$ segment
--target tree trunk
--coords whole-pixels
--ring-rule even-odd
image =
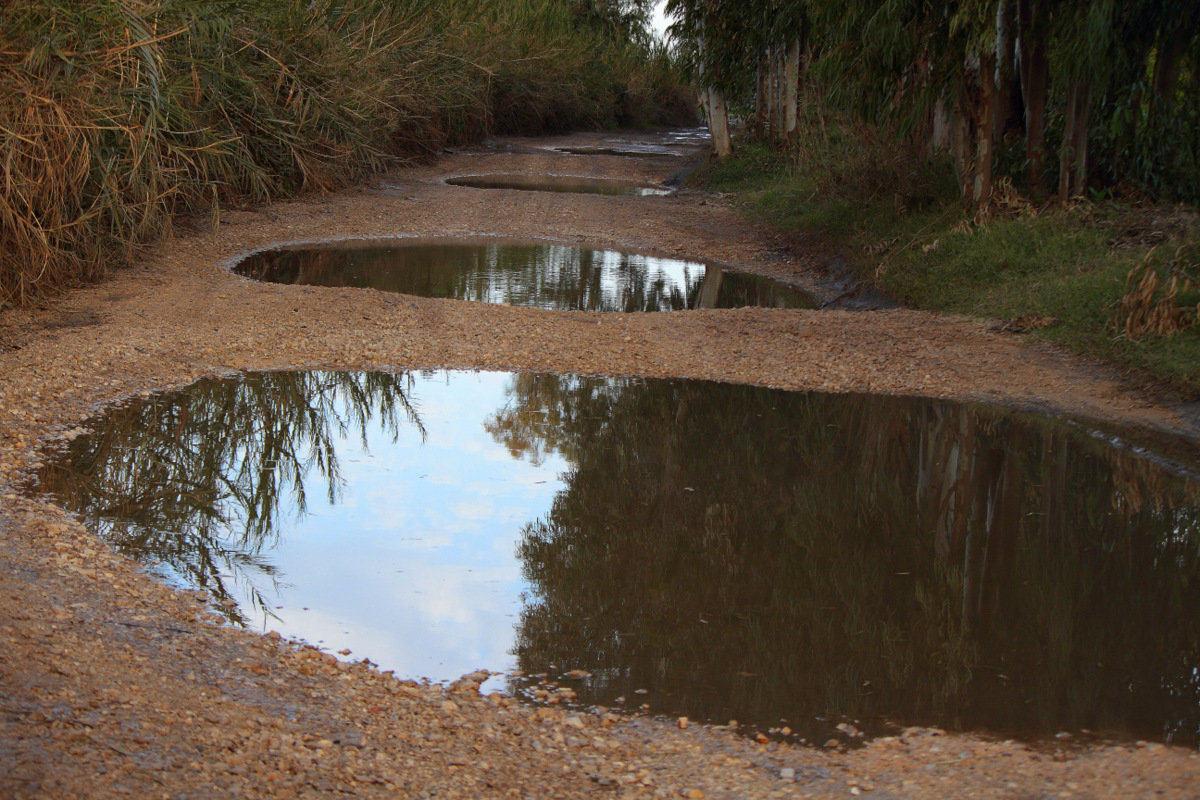
[[[975,180],[973,200],[977,207],[985,209],[990,205],[992,193],[994,152],[993,121],[996,115],[996,95],[994,84],[995,61],[992,53],[982,53],[979,59],[978,79],[979,85],[976,125]]]
[[[967,58],[962,68],[956,107],[957,133],[955,144],[955,157],[962,198],[966,203],[985,210],[991,201],[994,152],[992,133],[992,122],[995,114],[996,96],[994,85],[995,60],[991,52],[973,54]]]
[[[1179,31],[1169,33],[1164,30],[1158,34],[1156,46],[1156,59],[1153,80],[1153,92],[1154,100],[1168,106],[1172,105],[1178,82],[1182,58],[1186,53],[1188,41]]]
[[[1039,0],[1018,0],[1019,29],[1019,66],[1021,89],[1025,107],[1026,163],[1028,190],[1033,200],[1044,201],[1047,192],[1045,181],[1045,111],[1048,83],[1048,65],[1045,50]]]
[[[769,51],[770,69],[770,140],[773,146],[777,146],[783,141],[783,111],[781,99],[781,90],[783,82],[782,69],[782,61],[778,45],[771,45]]]
[[[959,87],[952,122],[952,149],[961,197],[964,202],[969,202],[972,194],[974,172],[972,143],[974,139],[972,105],[969,72],[965,68],[959,82]]]
[[[719,294],[724,272],[716,265],[707,267],[701,285],[694,308],[699,309],[713,309],[718,308]]]
[[[768,51],[763,50],[759,54],[757,72],[756,102],[753,129],[756,138],[763,140],[769,138],[769,109],[770,65]]]
[[[705,91],[708,95],[708,101],[706,105],[709,113],[708,123],[712,140],[714,154],[719,158],[728,157],[732,152],[732,148],[725,97],[721,90],[710,87]]]
[[[1069,89],[1062,146],[1060,150],[1059,201],[1065,203],[1072,197],[1083,193],[1086,183],[1087,167],[1088,130],[1090,114],[1090,85],[1084,78],[1077,78],[1072,81]]]
[[[787,52],[784,76],[786,83],[784,94],[784,138],[788,144],[795,144],[798,138],[798,111],[801,44],[800,39],[796,38],[790,44]]]
[[[932,152],[951,149],[953,145],[953,130],[954,120],[943,99],[939,98],[935,103],[932,114],[930,148]]]
[[[718,158],[724,158],[732,153],[732,149],[725,98],[722,90],[716,88],[711,85],[712,79],[708,69],[703,69],[701,77],[701,99],[712,141],[714,155]],[[705,48],[703,40],[697,42],[702,62]]]
[[[1013,70],[1012,55],[1014,51],[1012,38],[1015,13],[1015,0],[999,0],[996,11],[995,56],[996,69],[995,85],[1000,107],[993,120],[993,139],[997,141],[1002,140],[1006,132],[1012,95],[1015,89]]]
[[[1087,187],[1090,122],[1091,97],[1090,90],[1090,83],[1084,83],[1080,90],[1079,108],[1075,140],[1075,172],[1072,182],[1072,195],[1083,195]]]

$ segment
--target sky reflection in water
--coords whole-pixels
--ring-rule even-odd
[[[789,726],[821,743],[843,717],[876,731],[883,719],[1036,736],[1086,728],[1116,735],[1196,743],[1200,729],[1200,484],[1060,423],[989,409],[929,401],[793,393],[714,383],[494,373],[257,373],[214,381],[110,411],[41,481],[124,553],[162,562],[177,579],[238,603],[230,617],[367,657],[402,676],[448,680],[474,669],[591,672],[577,687],[583,702],[611,705],[620,697],[691,718]]]
[[[481,667],[507,672],[516,666],[511,650],[524,584],[514,545],[523,525],[547,510],[561,484],[556,477],[565,467],[558,458],[536,466],[512,459],[478,423],[480,408],[500,408],[504,402],[505,375],[497,373],[458,375],[454,381],[426,380],[411,395],[427,434],[424,441],[412,426],[402,427],[394,446],[386,436],[370,435],[367,447],[353,434],[341,437],[336,446],[342,469],[342,490],[336,506],[324,501],[280,531],[280,543],[270,557],[285,570],[272,618],[262,619],[262,628],[322,644],[335,652],[345,648],[410,678],[450,679]],[[234,597],[242,608],[250,607],[245,593]]]
[[[231,521],[206,533],[208,539],[223,541],[229,549],[262,557],[273,568],[265,572],[235,559],[217,563],[216,569],[197,568],[195,555],[178,560],[128,533],[117,516],[137,518],[143,486],[133,490],[100,512],[98,524],[108,537],[151,559],[166,558],[159,569],[184,585],[203,585],[218,597],[235,601],[247,626],[308,640],[332,651],[348,649],[404,676],[445,680],[481,667],[506,671],[516,666],[511,649],[524,584],[514,547],[523,525],[548,510],[565,464],[553,456],[536,465],[512,458],[480,425],[482,412],[503,407],[507,377],[502,372],[422,377],[376,392],[403,391],[425,429],[403,422],[390,431],[369,416],[356,425],[355,397],[362,387],[326,374],[312,373],[297,392],[284,374],[256,376],[261,382],[235,399],[228,381],[212,381],[166,404],[189,408],[188,416],[224,416],[219,409],[234,408],[235,416],[291,397],[297,408],[285,409],[254,434],[294,439],[279,455],[236,444],[236,431],[222,441],[236,445],[220,461],[222,474],[235,474],[249,461],[265,461],[269,471],[296,454],[301,480],[276,479],[279,511],[252,542],[241,541],[240,531],[271,515],[271,509],[247,513],[235,492],[227,492],[216,504]],[[343,431],[335,423],[319,437],[287,425],[288,415],[312,407],[330,419],[351,422]],[[196,516],[163,507],[147,521],[163,529],[196,528]],[[187,438],[222,446],[205,431]],[[247,496],[272,482],[261,478],[255,487],[239,487]],[[330,463],[336,463],[336,481],[323,474]],[[304,511],[300,512],[296,485],[303,485]],[[330,402],[318,403],[312,396],[325,395]]]

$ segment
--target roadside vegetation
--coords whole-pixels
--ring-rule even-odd
[[[909,306],[996,318],[1011,331],[1039,336],[1168,382],[1191,394],[1200,392],[1200,333],[1194,321],[1200,296],[1194,276],[1200,275],[1200,217],[1191,207],[1148,205],[1119,200],[1081,201],[1037,209],[1011,190],[997,199],[994,214],[979,224],[963,207],[954,190],[954,173],[947,159],[932,159],[915,172],[899,172],[863,149],[848,160],[807,151],[804,158],[779,154],[761,145],[747,144],[726,160],[710,163],[694,178],[712,191],[733,193],[744,210],[792,235],[800,245],[841,258],[857,277]]]
[[[667,53],[644,32],[645,4],[580,0],[105,0],[83,3],[64,0],[0,1],[0,306],[32,302],[128,260],[137,247],[165,236],[176,214],[204,212],[219,220],[221,209],[307,191],[332,189],[399,162],[432,156],[441,148],[500,134],[534,134],[580,128],[680,124],[692,121],[692,104]]]
[[[737,138],[713,143],[717,159],[697,176],[715,191],[732,192],[749,213],[842,259],[857,276],[910,306],[998,318],[1009,329],[1050,339],[1197,395],[1200,389],[1200,5],[1182,0],[967,0],[872,0],[781,2],[764,0],[670,0],[677,46],[702,91],[715,135],[727,126],[721,115],[743,123]]]

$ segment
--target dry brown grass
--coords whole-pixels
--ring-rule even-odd
[[[1200,290],[1200,283],[1195,276],[1200,275],[1200,264],[1189,257],[1189,248],[1179,247],[1173,259],[1160,266],[1153,250],[1129,272],[1126,280],[1125,293],[1118,301],[1113,323],[1126,337],[1135,338],[1145,335],[1168,336],[1200,325],[1200,301],[1195,297]]]

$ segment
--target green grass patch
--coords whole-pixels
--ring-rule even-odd
[[[975,225],[959,202],[951,165],[946,160],[886,151],[868,135],[855,150],[831,135],[802,142],[799,151],[785,156],[752,142],[740,147],[731,158],[704,166],[695,182],[711,191],[735,194],[743,213],[769,223],[793,237],[799,245],[840,256],[857,275],[907,306],[1005,320],[1022,317],[1057,318],[1058,322],[1029,332],[1082,354],[1107,360],[1138,376],[1163,381],[1190,395],[1200,395],[1200,327],[1196,322],[1195,300],[1184,290],[1177,300],[1184,329],[1168,335],[1145,333],[1130,338],[1114,320],[1130,271],[1148,259],[1166,284],[1171,275],[1200,274],[1189,255],[1176,258],[1179,246],[1200,241],[1200,218],[1193,208],[1129,208],[1113,200],[1036,212],[1015,202],[984,225]]]

